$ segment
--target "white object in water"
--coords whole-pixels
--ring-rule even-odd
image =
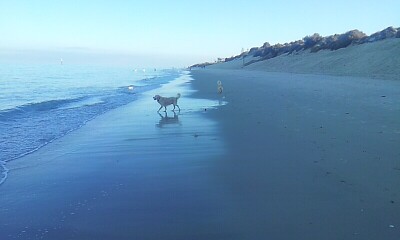
[[[60,62],[60,64],[63,65],[63,59],[61,57]]]
[[[141,70],[144,72],[146,72],[146,69]]]
[[[396,226],[392,225],[389,225],[390,228],[394,228]]]
[[[134,88],[134,86],[128,86],[129,91],[130,90],[133,90]]]

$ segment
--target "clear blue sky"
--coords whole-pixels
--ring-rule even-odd
[[[317,1],[313,0],[293,1],[263,1],[251,0],[243,1],[181,0],[160,1],[84,0],[79,1],[67,0],[0,0],[0,62],[15,61],[33,61],[50,63],[56,59],[64,58],[64,62],[91,64],[121,64],[142,67],[164,67],[173,66],[180,67],[204,61],[212,61],[219,57],[228,57],[239,54],[241,50],[261,45],[267,41],[273,44],[294,41],[316,32],[324,36],[358,29],[369,35],[390,26],[400,27],[400,0],[382,0],[378,1],[356,0]]]

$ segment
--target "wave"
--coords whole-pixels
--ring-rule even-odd
[[[86,97],[80,97],[78,98],[63,99],[55,100],[51,100],[35,103],[30,103],[22,105],[16,107],[11,109],[1,110],[0,113],[0,121],[3,121],[13,117],[22,115],[28,113],[38,111],[46,111],[59,108],[60,107],[66,104],[72,103],[80,101]]]
[[[82,127],[88,122],[92,120],[98,116],[99,115],[96,115],[92,117],[85,120],[73,128],[71,128],[63,132],[60,132],[60,134],[48,139],[42,138],[37,138],[40,143],[35,146],[32,145],[29,149],[26,149],[26,151],[21,151],[23,152],[18,155],[13,155],[15,156],[9,155],[7,159],[1,160],[0,161],[0,173],[4,170],[3,172],[8,173],[8,169],[5,166],[7,162],[23,157],[32,153],[36,151],[50,143],[66,135],[71,132],[76,130]],[[25,148],[20,149],[24,150]],[[0,183],[1,185],[1,181],[0,179]]]
[[[95,97],[90,97],[79,99],[81,100],[71,102],[66,104],[64,104],[59,108],[62,109],[78,108],[80,107],[94,105],[104,103],[104,100],[99,96],[93,96]]]
[[[57,139],[62,137],[69,133],[82,127],[89,121],[106,112],[136,100],[138,94],[158,87],[160,85],[149,85],[147,86],[130,88],[126,86],[108,90],[92,95],[75,98],[45,101],[38,103],[26,104],[10,110],[0,111],[0,145],[1,149],[0,162],[6,162],[17,159],[34,152]]]

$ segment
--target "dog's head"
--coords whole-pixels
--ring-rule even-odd
[[[160,101],[158,100],[162,97],[158,95],[155,95],[153,98],[153,100],[155,100]]]
[[[219,86],[223,85],[222,84],[222,83],[219,79],[217,82],[218,87]]]

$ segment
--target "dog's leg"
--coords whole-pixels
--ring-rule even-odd
[[[161,106],[158,110],[157,112],[159,112],[163,106]]]
[[[163,107],[165,108],[164,112],[166,112],[166,106]]]
[[[180,109],[179,105],[176,104],[176,105],[178,108],[178,109],[180,113]],[[175,105],[174,106],[175,108]]]

